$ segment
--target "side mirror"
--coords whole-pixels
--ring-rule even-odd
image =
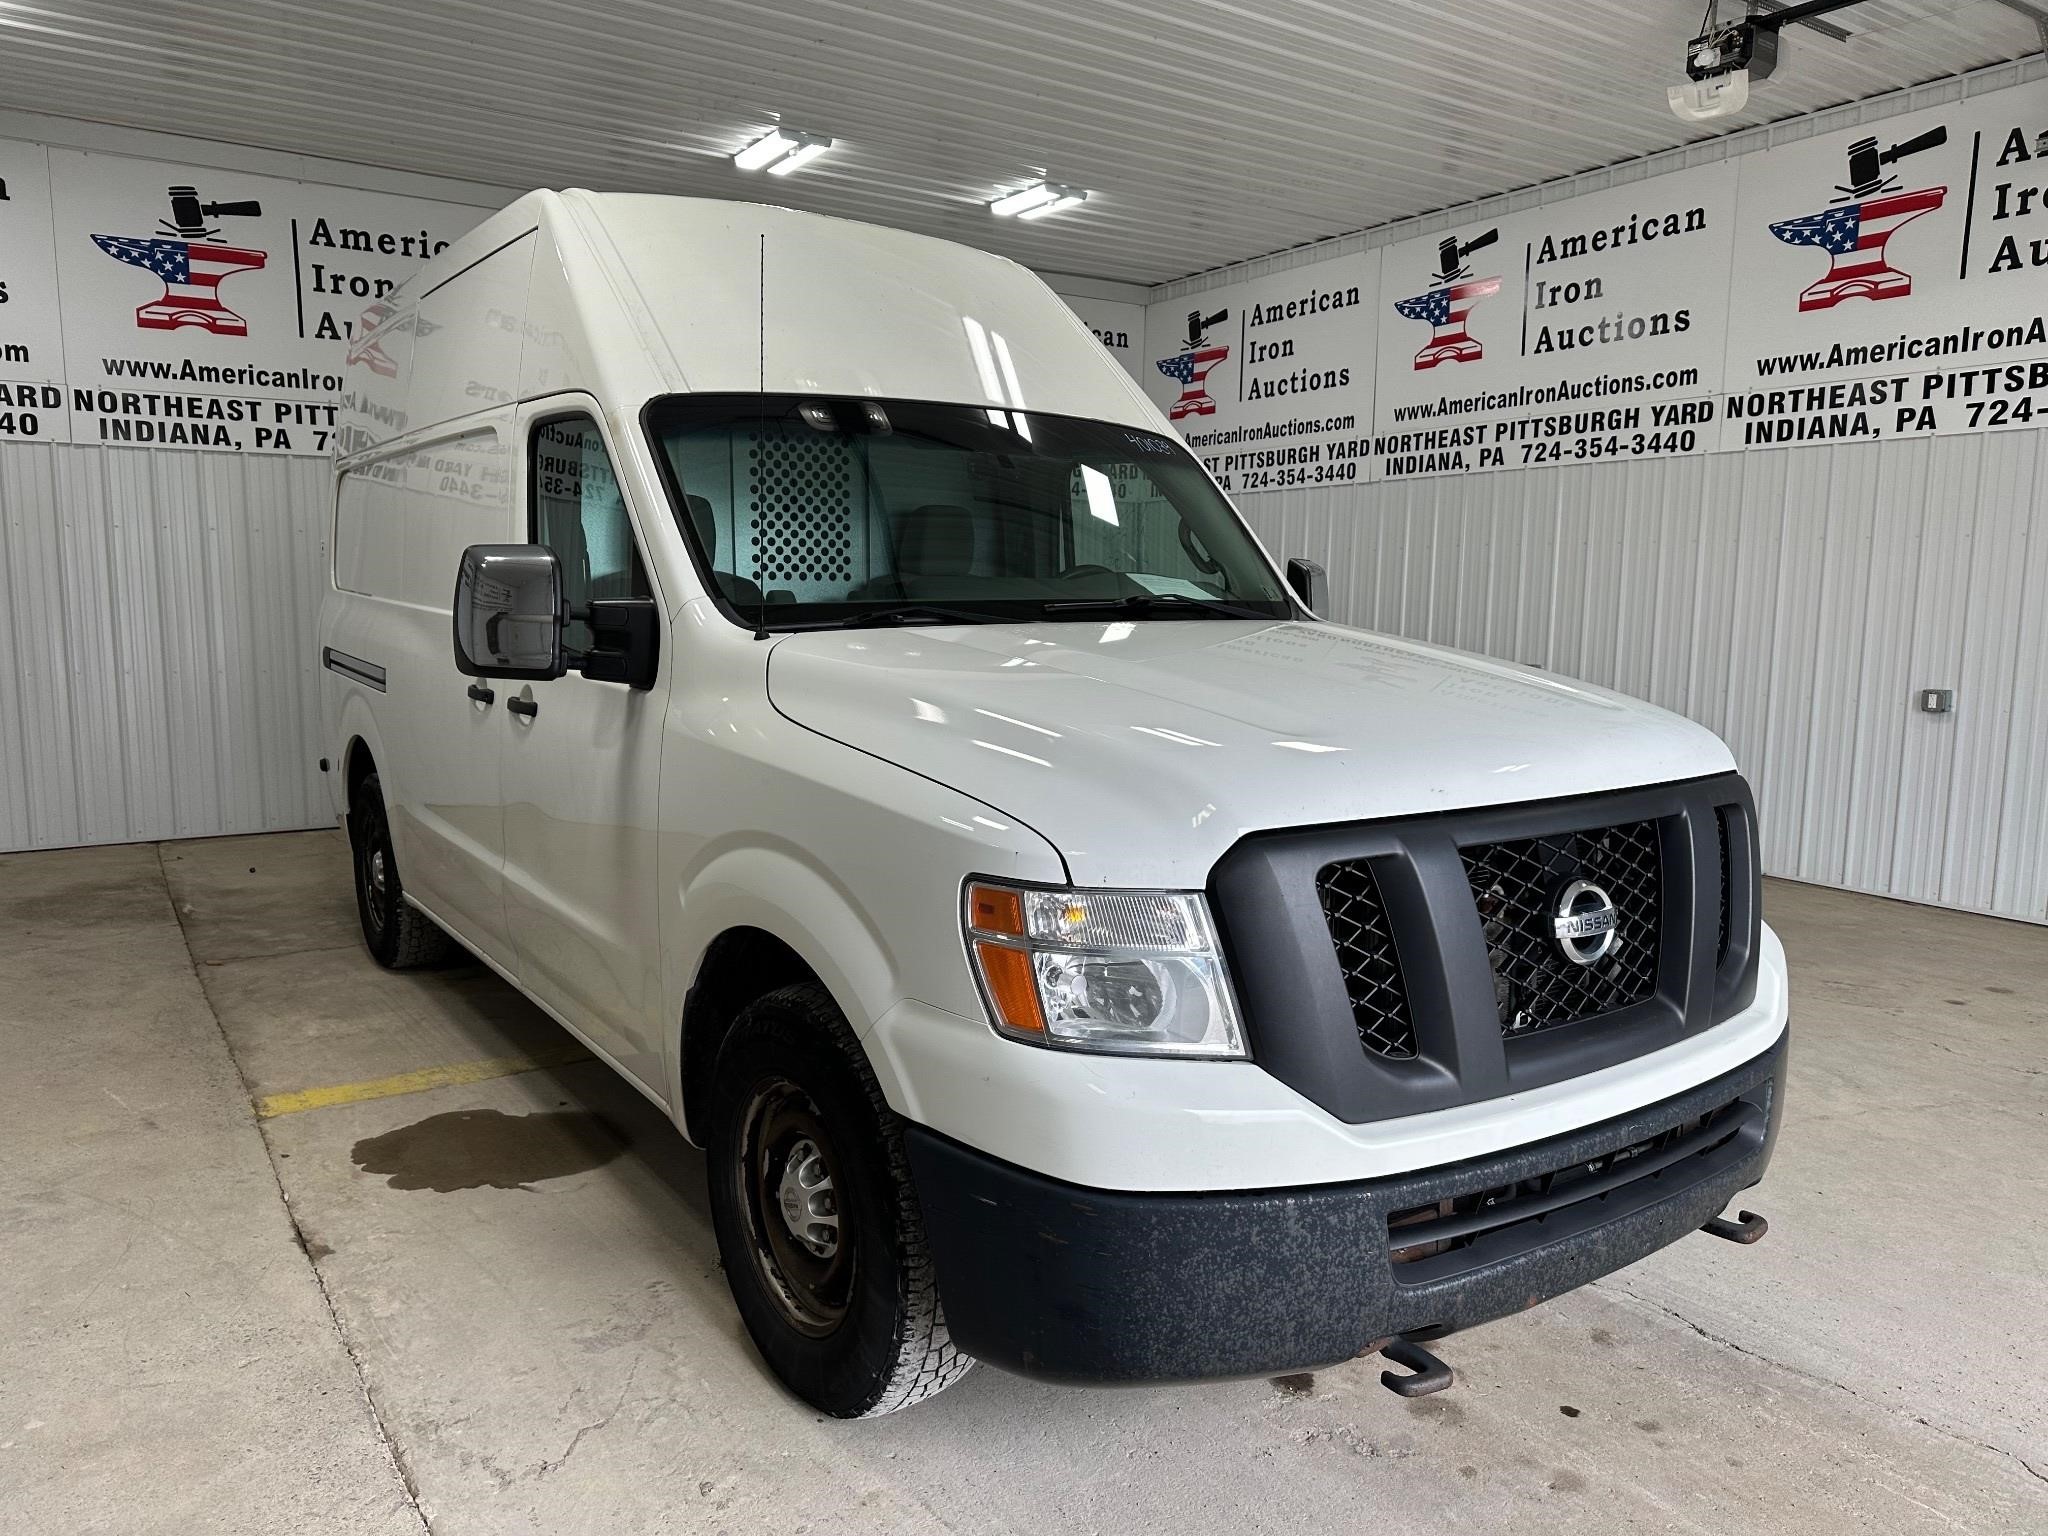
[[[471,545],[460,559],[453,601],[453,639],[457,670],[471,676],[548,681],[564,674],[562,585],[559,562],[553,551],[537,545]]]
[[[1321,617],[1326,606],[1328,594],[1326,570],[1318,562],[1296,556],[1288,561],[1286,575],[1288,584],[1302,604],[1315,614]]]
[[[590,649],[581,655],[580,670],[585,678],[624,684],[639,691],[653,688],[658,666],[660,629],[656,605],[649,597],[617,599],[595,599],[590,602],[586,619],[592,638]]]

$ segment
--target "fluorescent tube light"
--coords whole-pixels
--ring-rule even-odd
[[[797,145],[797,136],[776,129],[748,145],[732,157],[735,165],[741,170],[752,171],[761,169],[785,154]]]
[[[768,174],[778,176],[787,175],[831,148],[834,142],[831,138],[806,134],[797,136],[799,141],[786,157],[768,167]]]
[[[999,198],[990,203],[990,211],[997,216],[1010,216],[1023,214],[1026,210],[1049,204],[1059,196],[1060,190],[1044,182],[1038,182],[1018,191]]]
[[[1082,190],[1060,187],[1047,189],[1055,193],[1051,200],[1020,211],[1018,216],[1023,219],[1032,220],[1078,205],[1087,199],[1088,193]]]
[[[732,156],[735,166],[744,171],[768,170],[772,175],[786,175],[830,148],[834,142],[831,138],[778,127]]]

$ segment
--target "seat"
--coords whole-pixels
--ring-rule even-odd
[[[979,544],[980,523],[975,514],[960,505],[935,503],[908,510],[894,519],[893,540],[897,572],[906,582],[920,578],[965,576],[972,573]]]
[[[756,582],[720,567],[715,511],[709,499],[698,495],[686,495],[685,499],[692,527],[707,561],[711,565],[713,578],[724,597],[736,606],[759,606],[763,601],[762,591]]]

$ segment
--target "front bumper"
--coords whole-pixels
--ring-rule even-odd
[[[1286,1373],[1346,1360],[1394,1334],[1433,1337],[1518,1311],[1619,1269],[1699,1228],[1764,1173],[1780,1120],[1787,1044],[1783,1035],[1771,1049],[1726,1074],[1632,1113],[1505,1152],[1409,1175],[1309,1188],[1204,1194],[1151,1194],[1079,1188],[990,1157],[914,1124],[907,1128],[908,1147],[951,1335],[965,1352],[1028,1376],[1075,1382],[1163,1381]],[[1456,1234],[1456,1245],[1423,1254],[1414,1238],[1421,1233]],[[1395,1214],[1435,1226],[1388,1225]]]

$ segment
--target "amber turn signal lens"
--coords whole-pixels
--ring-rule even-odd
[[[969,926],[977,931],[999,933],[1022,937],[1025,931],[1021,897],[1017,892],[986,886],[970,886],[968,905]]]
[[[977,939],[974,949],[988,992],[1001,1024],[1013,1031],[1037,1035],[1045,1034],[1045,1024],[1033,975],[1031,956],[1028,952]]]

